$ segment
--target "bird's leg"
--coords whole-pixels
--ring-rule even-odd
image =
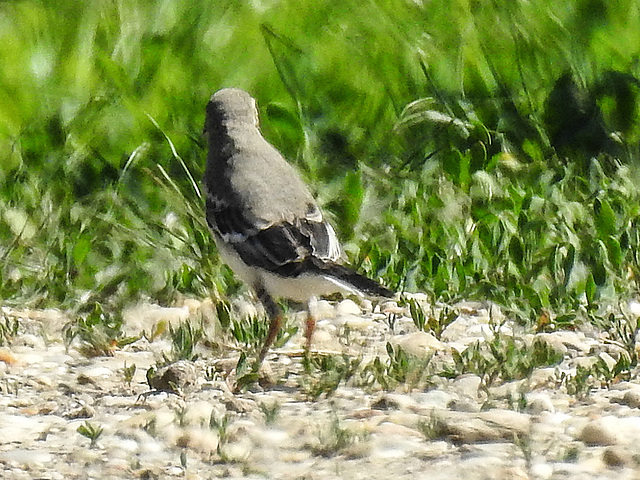
[[[264,288],[257,288],[256,290],[258,297],[263,305],[270,319],[269,331],[259,355],[257,365],[258,369],[274,341],[280,329],[282,321],[282,310]]]
[[[317,306],[318,302],[316,296],[309,297],[308,304],[305,337],[306,338],[305,349],[305,354],[308,355],[311,349],[312,337],[315,329],[316,323],[316,318]]]

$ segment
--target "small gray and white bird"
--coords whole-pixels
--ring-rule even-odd
[[[255,100],[243,90],[227,87],[213,94],[207,106],[205,128],[209,146],[208,158],[204,179],[207,221],[215,239],[221,257],[240,279],[252,286],[270,318],[269,332],[259,356],[258,363],[262,362],[277,334],[282,320],[282,313],[274,298],[286,298],[299,302],[312,302],[319,296],[335,293],[392,297],[393,293],[377,283],[340,264],[341,248],[334,229],[324,218],[312,195],[298,173],[271,144],[264,139],[259,129],[258,113]],[[310,313],[307,325],[307,348],[310,344],[315,321]]]

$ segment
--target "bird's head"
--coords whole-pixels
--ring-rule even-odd
[[[214,134],[219,133],[222,129],[226,130],[236,127],[249,127],[256,128],[258,125],[258,113],[255,99],[251,97],[248,93],[240,89],[234,88],[226,88],[220,90],[213,94],[207,106],[205,126],[204,132]]]

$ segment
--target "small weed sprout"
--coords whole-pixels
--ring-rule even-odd
[[[320,355],[316,356],[312,355],[306,356],[303,360],[303,365],[305,373],[301,378],[300,386],[308,399],[312,401],[316,400],[323,394],[328,397],[333,394],[340,384],[348,382],[354,375],[362,362],[362,358],[353,358],[345,354],[343,355]]]
[[[17,335],[19,327],[19,320],[16,316],[12,319],[9,315],[2,313],[0,319],[0,346],[2,346],[10,343],[11,340]]]
[[[135,364],[130,365],[132,366],[127,366],[126,361],[125,362],[123,369],[123,374],[124,380],[128,387],[130,388],[133,379],[137,368]]]
[[[136,341],[141,337],[125,337],[123,330],[123,319],[121,315],[109,313],[104,310],[101,304],[95,303],[90,313],[83,317],[69,323],[64,327],[63,332],[66,347],[68,349],[75,338],[78,337],[81,342],[80,350],[84,355],[89,357],[100,356],[112,356],[115,350],[123,347]]]
[[[265,423],[268,425],[273,424],[277,418],[281,408],[281,405],[276,401],[274,401],[269,403],[265,402],[261,402],[257,405],[264,415],[265,419]]]
[[[311,446],[312,452],[316,455],[324,457],[331,457],[336,455],[346,448],[366,438],[366,434],[357,433],[351,429],[344,427],[338,416],[334,412],[332,421],[326,430],[320,430],[318,434],[318,444]]]
[[[231,422],[231,416],[227,413],[223,416],[219,418],[213,410],[209,420],[209,428],[217,433],[218,437],[217,453],[223,461],[227,460],[226,454],[225,454],[223,449],[229,440],[229,433],[228,428]]]
[[[103,434],[103,428],[97,424],[85,420],[85,422],[77,428],[77,432],[90,440],[90,448],[96,448],[98,439]]]
[[[445,434],[444,428],[440,420],[433,411],[427,418],[423,419],[418,422],[418,431],[420,431],[425,438],[425,439],[429,441],[438,439],[443,437]]]
[[[387,343],[386,347],[388,356],[386,360],[377,357],[372,361],[364,366],[360,373],[360,379],[365,386],[373,387],[377,385],[385,390],[392,390],[402,385],[406,391],[410,391],[416,388],[426,386],[432,373],[429,368],[433,355],[427,355],[423,358],[408,354],[400,347]]]

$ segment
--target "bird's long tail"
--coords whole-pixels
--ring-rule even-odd
[[[394,296],[394,293],[377,282],[362,275],[347,267],[333,263],[323,263],[314,265],[325,275],[332,277],[341,282],[351,286],[356,290],[365,295],[390,298]]]

